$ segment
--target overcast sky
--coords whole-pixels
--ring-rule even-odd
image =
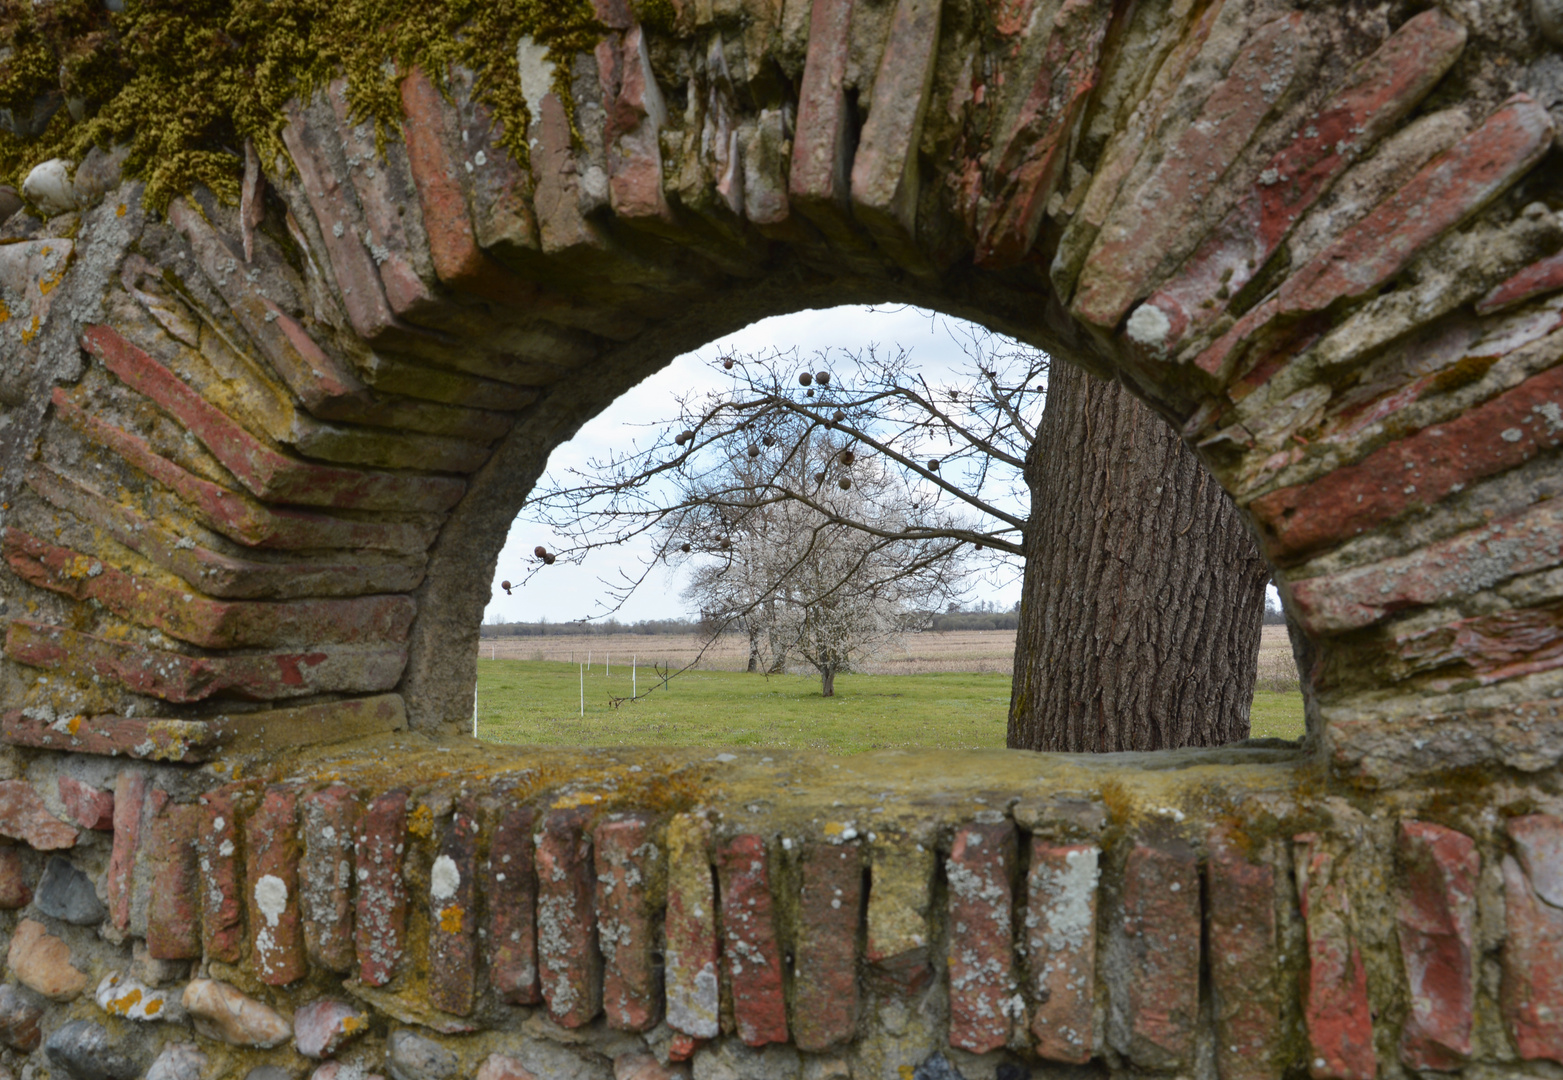
[[[675,395],[722,384],[709,365],[728,352],[759,353],[796,348],[805,359],[821,349],[859,350],[871,344],[906,347],[932,382],[961,365],[963,355],[952,331],[959,332],[961,323],[914,308],[846,306],[765,319],[697,351],[678,357],[667,367],[620,398],[550,456],[551,475],[624,446],[630,438],[648,439],[647,421],[676,415]],[[601,615],[608,595],[600,579],[613,579],[621,569],[637,574],[647,549],[626,547],[595,551],[582,566],[553,565],[508,597],[497,584],[502,580],[518,581],[526,576],[531,550],[540,543],[551,546],[552,533],[526,521],[524,509],[501,552],[485,621],[567,621]],[[688,613],[681,597],[683,582],[658,569],[615,616],[623,621],[685,617]],[[975,579],[971,600],[985,600],[1007,608],[1019,598],[1019,582]]]

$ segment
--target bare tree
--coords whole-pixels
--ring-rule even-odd
[[[950,377],[929,381],[900,349],[815,356],[805,365],[795,353],[725,357],[718,362],[730,381],[725,390],[682,398],[675,422],[659,425],[650,444],[593,463],[536,496],[529,512],[568,539],[561,557],[578,560],[595,548],[650,537],[661,560],[730,551],[741,525],[784,506],[813,513],[824,528],[856,530],[874,554],[916,544],[917,558],[900,562],[909,571],[961,553],[993,579],[1024,576],[1008,744],[1029,749],[1104,751],[1218,744],[1246,736],[1268,569],[1230,501],[1166,423],[1116,384],[1099,383],[1067,365],[1050,374],[1048,356],[974,329],[962,341],[967,365]],[[719,604],[722,625],[764,632],[779,576],[756,561],[744,571],[756,579],[741,602]],[[904,499],[898,517],[876,516],[828,498],[871,472],[896,476]],[[622,601],[652,568],[609,583],[615,601]],[[828,460],[817,451],[825,437],[839,450]]]

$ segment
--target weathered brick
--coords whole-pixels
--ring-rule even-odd
[[[1336,875],[1335,858],[1314,833],[1295,836],[1293,854],[1300,901],[1308,938],[1308,961],[1303,1008],[1309,1039],[1309,1071],[1314,1080],[1371,1080],[1378,1073],[1373,1041],[1372,1013],[1367,994],[1366,969],[1353,930],[1349,892]]]
[[[667,828],[668,866],[668,893],[665,935],[667,1025],[688,1038],[710,1039],[719,1034],[718,942],[716,932],[716,892],[709,851],[711,826],[702,815],[684,813],[672,817]]]
[[[0,544],[7,562],[26,582],[84,601],[95,600],[119,616],[205,648],[270,647],[321,643],[374,644],[405,642],[417,606],[409,596],[390,596],[281,602],[216,600],[111,567],[97,558],[62,548],[14,529],[6,529]]]
[[[1563,823],[1551,815],[1535,814],[1510,819],[1506,826],[1516,854],[1502,858],[1507,932],[1503,950],[1502,1009],[1521,1059],[1549,1059],[1563,1064]]]
[[[202,928],[203,948],[207,958],[233,964],[242,958],[244,946],[244,904],[242,884],[239,817],[241,808],[248,809],[258,796],[260,788],[257,782],[240,782],[220,787],[201,796],[199,801],[205,819],[197,839],[198,864],[201,876]]]
[[[868,896],[865,956],[869,969],[878,979],[911,994],[922,987],[932,978],[928,918],[937,853],[931,845],[910,837],[886,837],[881,835],[872,848],[872,884]]]
[[[44,466],[33,464],[27,471],[27,485],[52,504],[98,526],[114,540],[206,594],[223,598],[280,599],[325,596],[358,596],[375,593],[406,592],[416,588],[424,576],[423,560],[357,562],[335,561],[260,562],[221,554],[163,528],[156,520],[127,505],[104,496]]]
[[[1059,6],[1043,48],[1031,46],[1018,50],[1022,56],[1036,56],[1035,75],[1025,99],[994,148],[996,194],[991,197],[979,228],[975,261],[986,266],[1012,265],[1025,257],[1033,245],[1067,157],[1069,136],[1098,79],[1101,47],[1113,24],[1114,6],[1103,0],[1077,0]],[[892,57],[887,47],[882,65]]]
[[[97,831],[113,832],[113,793],[63,774],[58,779],[57,787],[60,798],[72,820],[81,828]],[[12,628],[17,625],[13,621]]]
[[[78,836],[77,830],[53,816],[41,796],[25,780],[0,781],[0,835],[20,840],[36,850],[55,850],[74,846]]]
[[[667,119],[667,108],[652,70],[648,46],[641,26],[633,25],[615,42],[614,37],[601,40],[597,48],[599,74],[602,84],[607,119],[603,136],[607,151],[610,205],[617,216],[627,219],[656,218],[671,222],[673,215],[662,188],[663,170],[659,134]]]
[[[378,987],[390,981],[402,954],[406,926],[407,904],[402,868],[406,839],[408,792],[399,788],[372,799],[361,818],[355,853],[357,880],[355,931],[360,981]]]
[[[197,762],[207,760],[216,752],[216,732],[204,722],[110,715],[62,717],[52,721],[14,709],[0,717],[0,739],[9,744],[92,754],[171,762]]]
[[[438,527],[426,520],[390,521],[353,520],[287,506],[269,507],[250,496],[200,478],[153,451],[147,441],[86,412],[69,398],[63,388],[55,388],[50,401],[56,412],[94,441],[170,489],[207,527],[243,545],[267,549],[292,550],[338,548],[360,548],[404,554],[423,553]]]
[[[602,958],[594,909],[593,869],[589,825],[591,810],[586,807],[549,811],[544,817],[537,837],[536,866],[538,885],[538,961],[542,993],[553,1019],[565,1027],[580,1027],[590,1022],[602,1009]]]
[[[1323,634],[1365,627],[1404,608],[1443,602],[1485,589],[1511,577],[1551,567],[1563,560],[1558,538],[1563,531],[1563,508],[1546,501],[1514,515],[1492,520],[1479,527],[1420,547],[1412,554],[1292,583],[1290,593],[1304,626]]]
[[[1222,1080],[1269,1080],[1282,1072],[1278,1064],[1284,1046],[1281,996],[1279,983],[1280,957],[1275,908],[1276,884],[1275,868],[1260,851],[1251,856],[1238,849],[1223,831],[1211,836],[1206,873],[1209,953],[1217,1067]]]
[[[1553,367],[1452,419],[1381,447],[1355,464],[1344,465],[1312,483],[1282,488],[1254,500],[1248,507],[1260,528],[1270,558],[1284,562],[1340,542],[1389,521],[1408,510],[1431,505],[1471,482],[1517,466],[1545,451],[1563,445],[1563,424],[1552,424],[1546,416],[1563,401],[1563,368]]]
[[[487,901],[487,940],[489,951],[489,978],[496,991],[509,1002],[528,1006],[542,1001],[538,980],[536,933],[536,889],[533,832],[535,809],[524,806],[507,809],[496,824],[490,845],[485,894]]]
[[[458,68],[446,72],[461,138],[462,160],[454,175],[463,183],[477,246],[502,258],[515,258],[540,250],[540,241],[532,207],[532,183],[530,173],[503,144],[505,129],[476,89],[477,73]],[[445,129],[446,147],[455,147],[450,128]],[[519,290],[525,286],[516,280],[510,286]],[[474,165],[470,173],[464,168],[468,160]],[[494,403],[486,407],[506,407]]]
[[[82,345],[127,385],[148,397],[186,427],[241,483],[260,499],[346,509],[440,512],[453,506],[465,490],[465,482],[452,477],[407,475],[403,473],[320,465],[289,457],[267,445],[193,391],[163,365],[106,325],[94,324],[85,331]]]
[[[297,826],[297,790],[287,785],[275,785],[267,789],[259,806],[244,823],[245,851],[246,912],[251,938],[251,963],[259,980],[269,985],[286,985],[303,976],[307,969],[298,899],[300,848]]]
[[[1171,838],[1163,840],[1137,840],[1128,854],[1122,888],[1124,964],[1118,974],[1123,984],[1113,988],[1110,1036],[1118,1049],[1144,1068],[1178,1069],[1191,1064],[1199,1002],[1199,963],[1201,924],[1199,872],[1195,853],[1185,840]]]
[[[33,876],[18,848],[9,845],[0,847],[0,909],[15,910],[26,906],[33,898],[32,880]]]
[[[1520,271],[1491,290],[1478,301],[1475,308],[1478,315],[1487,315],[1524,302],[1530,299],[1563,289],[1563,252],[1541,259]]]
[[[1024,920],[1028,988],[1035,1005],[1029,1020],[1037,1054],[1044,1059],[1083,1064],[1094,1054],[1095,948],[1100,849],[1094,844],[1058,845],[1038,836],[1033,839],[1027,883],[1027,905]]]
[[[304,849],[301,871],[300,905],[308,960],[339,975],[349,973],[355,965],[353,892],[354,866],[354,841],[358,830],[361,808],[357,795],[344,784],[335,784],[307,793],[301,801]]]
[[[122,770],[116,779],[113,824],[113,837],[109,866],[105,882],[105,896],[113,924],[121,931],[128,929],[132,895],[132,877],[140,843],[143,811],[148,785],[146,775],[134,770]]]
[[[1079,279],[1070,311],[1079,318],[1102,327],[1116,327],[1165,261],[1179,253],[1180,237],[1242,150],[1279,101],[1289,95],[1295,83],[1311,74],[1309,51],[1302,43],[1310,28],[1302,14],[1292,12],[1252,29],[1223,79],[1214,84],[1189,125],[1168,144],[1158,165],[1146,173],[1137,190],[1123,191],[1103,225]],[[1263,85],[1271,92],[1255,94],[1254,87]]]
[[[721,921],[724,938],[722,952],[727,956],[733,1015],[739,1038],[751,1048],[789,1041],[782,964],[770,884],[769,857],[763,837],[741,833],[717,845],[716,862],[720,885]]]
[[[654,822],[648,814],[618,814],[596,826],[593,843],[596,885],[595,905],[604,962],[603,1005],[609,1027],[627,1031],[647,1031],[661,1019],[661,982],[655,955],[657,940],[651,903],[651,883],[661,876],[660,852],[654,839]]]
[[[862,912],[863,874],[862,854],[857,843],[835,844],[811,841],[804,846],[800,860],[801,883],[794,954],[793,1042],[801,1050],[814,1054],[854,1038],[860,1006],[857,976],[858,940]]]
[[[1460,1069],[1471,1055],[1475,992],[1473,967],[1477,881],[1481,867],[1474,841],[1460,832],[1428,822],[1405,820],[1400,823],[1398,848],[1404,878],[1397,913],[1399,941],[1409,989],[1410,1012],[1401,1031],[1400,1056],[1407,1066],[1418,1070],[1449,1071]]]
[[[146,938],[147,954],[154,959],[183,960],[200,958],[202,951],[200,900],[200,882],[195,844],[204,816],[198,805],[167,802],[148,820],[147,855],[152,869]]]
[[[823,208],[843,206],[850,195],[849,156],[847,145],[849,119],[845,81],[850,45],[850,32],[853,0],[823,0],[812,5],[807,56],[798,98],[798,109],[788,190],[789,197],[801,207],[816,212],[830,212]]]
[[[1518,608],[1454,621],[1447,624],[1394,634],[1390,651],[1403,668],[1413,671],[1440,670],[1453,677],[1471,677],[1484,684],[1563,667],[1563,612],[1554,607]]]
[[[459,801],[443,834],[430,874],[429,999],[434,1006],[453,1015],[466,1015],[472,1011],[476,989],[477,865],[478,820],[475,807],[466,799]]]
[[[1020,997],[1014,965],[1012,879],[1017,867],[1016,829],[1008,820],[994,824],[965,824],[956,830],[951,853],[945,864],[948,892],[950,934],[947,957],[950,985],[950,1046],[973,1053],[987,1053],[1007,1046],[1013,1021],[1024,1015],[1024,1002]]]
[[[1180,341],[1214,321],[1228,307],[1223,301],[1237,294],[1265,264],[1302,215],[1317,201],[1339,174],[1398,125],[1459,56],[1467,36],[1463,25],[1435,8],[1408,19],[1383,45],[1353,70],[1342,87],[1312,116],[1295,140],[1274,155],[1229,215],[1209,234],[1181,269],[1146,302],[1164,316],[1168,327],[1156,347],[1163,353],[1172,353]]]

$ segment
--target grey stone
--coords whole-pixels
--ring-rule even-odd
[[[1532,0],[1532,8],[1535,20],[1544,37],[1556,45],[1563,45],[1563,0]]]
[[[13,1049],[26,1053],[36,1050],[41,1041],[40,1021],[48,1004],[40,995],[20,985],[6,984],[0,986],[0,1041]]]
[[[407,1029],[402,1029],[392,1033],[388,1041],[386,1061],[391,1080],[445,1080],[456,1075],[459,1065],[458,1056],[438,1044]]]
[[[99,924],[107,915],[106,909],[99,899],[91,878],[67,858],[51,856],[36,890],[34,903],[37,909],[47,915],[75,925],[87,926]]]
[[[209,1061],[194,1043],[173,1043],[165,1046],[148,1071],[145,1080],[203,1080]]]
[[[23,208],[24,203],[19,193],[12,187],[8,185],[0,185],[0,222],[4,221]]]
[[[607,1059],[588,1051],[578,1051],[548,1040],[529,1040],[516,1049],[505,1051],[535,1075],[553,1080],[612,1080],[614,1072]]]
[[[293,1074],[287,1070],[276,1065],[263,1065],[250,1070],[246,1075],[245,1080],[294,1080]]]
[[[961,1073],[953,1066],[943,1054],[935,1053],[921,1063],[913,1072],[913,1080],[965,1080]]]
[[[146,1065],[139,1047],[122,1038],[115,1038],[101,1025],[87,1020],[76,1020],[63,1025],[50,1036],[45,1045],[45,1052],[50,1063],[75,1080],[139,1080]]]
[[[801,1061],[797,1050],[789,1045],[772,1045],[759,1050],[750,1048],[735,1038],[728,1038],[696,1053],[692,1059],[694,1080],[800,1080],[802,1071]]]

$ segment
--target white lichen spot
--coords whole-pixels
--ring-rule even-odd
[[[1126,329],[1131,340],[1152,349],[1160,349],[1164,344],[1171,329],[1171,323],[1166,314],[1159,308],[1150,303],[1146,303],[1139,306],[1129,318]]]
[[[276,927],[288,901],[288,891],[285,883],[277,876],[268,874],[261,877],[254,886],[254,898],[257,909],[266,920],[269,927]]]
[[[547,46],[540,43],[530,36],[522,36],[517,43],[517,61],[523,96],[530,116],[534,121],[539,118],[542,100],[552,89],[555,66],[549,59]]]

